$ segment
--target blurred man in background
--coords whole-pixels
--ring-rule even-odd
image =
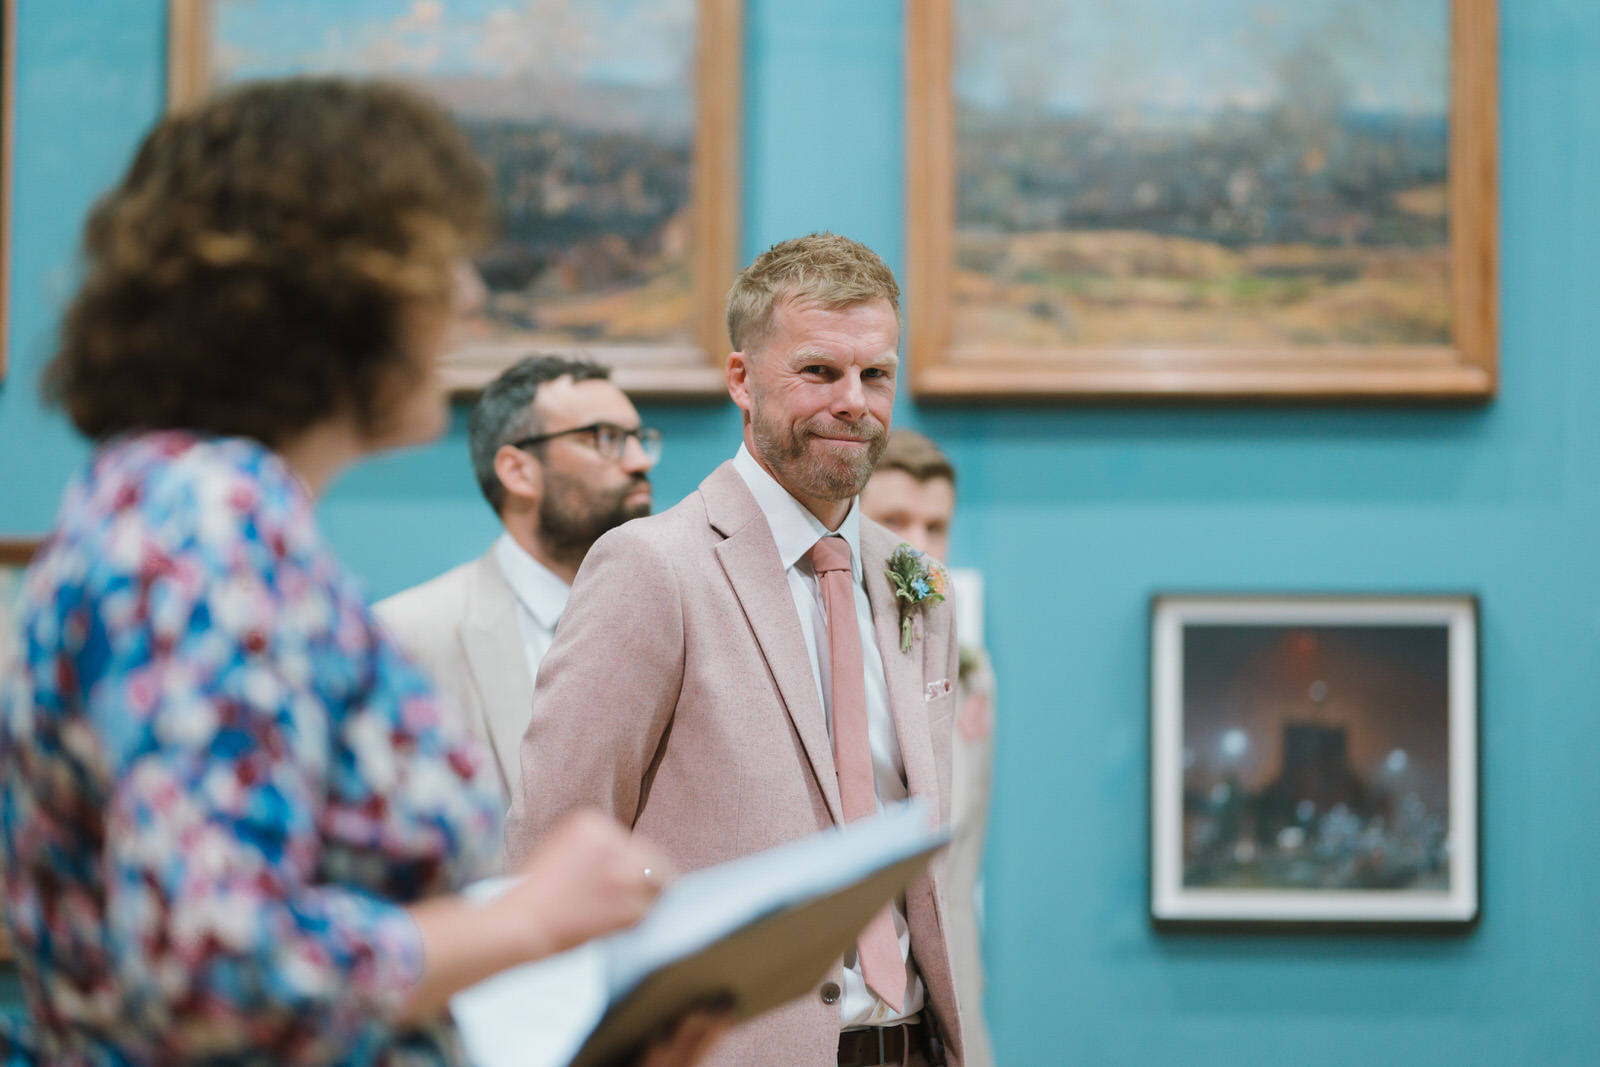
[[[652,491],[648,475],[660,455],[660,432],[644,427],[631,401],[609,380],[610,368],[586,360],[537,355],[515,363],[485,388],[469,419],[470,452],[479,487],[504,528],[485,555],[378,603],[376,613],[463,713],[469,726],[489,743],[495,753],[505,798],[519,778],[519,743],[532,713],[534,679],[566,605],[571,584],[588,550],[604,532],[651,511]]]
[[[948,853],[947,927],[966,1044],[966,1062],[973,1067],[988,1067],[993,1061],[983,1010],[984,978],[981,953],[982,893],[981,863],[988,815],[992,772],[992,717],[994,681],[987,654],[977,643],[962,642],[953,756],[951,818],[958,834]],[[948,560],[949,533],[956,502],[954,467],[932,440],[912,430],[895,430],[860,498],[863,514],[894,532],[915,548],[942,561]],[[958,571],[952,574],[962,603],[970,598]]]

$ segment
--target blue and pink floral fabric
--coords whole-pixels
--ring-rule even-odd
[[[16,945],[31,1021],[0,1035],[0,1061],[64,1064],[430,1064],[462,1062],[458,1040],[447,1022],[402,1034],[391,1023],[422,969],[420,935],[402,907],[482,874],[497,857],[499,810],[491,760],[450,718],[428,682],[376,625],[359,587],[321,540],[308,493],[278,456],[252,441],[167,432],[125,438],[100,449],[68,492],[56,530],[25,578],[18,656],[0,692],[0,835],[6,916]]]

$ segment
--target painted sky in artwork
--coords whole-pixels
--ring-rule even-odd
[[[438,0],[215,0],[218,69],[228,81],[288,73],[332,72],[447,78],[469,75],[613,85],[621,88],[642,89],[685,84],[693,57],[695,0]]]
[[[956,90],[962,103],[987,109],[1024,109],[1068,113],[1100,109],[1190,113],[1267,109],[1296,94],[1332,95],[1345,110],[1422,116],[1444,114],[1447,107],[1449,0],[973,0],[956,0],[958,17]]]

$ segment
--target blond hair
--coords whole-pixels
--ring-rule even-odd
[[[727,326],[734,350],[744,352],[762,346],[770,331],[776,306],[785,301],[817,303],[831,311],[886,299],[899,319],[899,287],[890,268],[873,250],[858,242],[827,231],[777,243],[755,259],[736,279],[727,298]]]

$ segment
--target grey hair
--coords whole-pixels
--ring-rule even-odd
[[[553,355],[534,355],[519,360],[486,386],[469,416],[468,429],[470,455],[479,488],[492,509],[499,515],[507,494],[495,470],[495,457],[501,447],[542,432],[542,420],[533,405],[541,386],[566,376],[575,381],[610,380],[611,368],[590,360]]]

